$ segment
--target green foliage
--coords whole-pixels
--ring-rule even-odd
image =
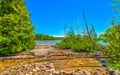
[[[120,26],[118,23],[118,25],[110,27],[110,29],[109,27],[103,35],[102,33],[100,37],[104,40],[102,41],[104,41],[108,43],[108,48],[103,52],[110,57],[110,60],[109,60],[111,64],[111,67],[120,69]]]
[[[119,23],[120,23],[120,0],[113,0],[113,2],[112,7],[115,13],[114,21],[115,25]]]
[[[55,40],[56,38],[55,37],[44,34],[36,34],[36,35],[35,39],[38,40]]]
[[[59,47],[65,49],[72,49],[73,51],[82,52],[95,52],[97,50],[90,40],[89,37],[85,34],[80,35],[80,34],[75,35],[74,31],[71,29],[72,30],[68,31],[67,36],[58,44],[56,45]],[[91,34],[95,35],[96,33],[92,31],[94,30],[91,29]],[[95,39],[98,37],[94,37],[94,36],[91,38]],[[96,43],[99,41],[95,40]]]
[[[71,27],[70,31],[67,32],[67,36],[70,37],[74,37],[75,34],[73,29]]]
[[[120,0],[111,0],[114,2],[120,2]]]
[[[26,50],[30,50],[34,48],[35,46],[34,38],[33,27],[31,26],[30,15],[27,10],[26,7],[25,2],[22,1],[24,0],[0,0],[0,55],[10,55],[14,53],[20,52]]]
[[[62,37],[57,37],[51,36],[44,34],[36,34],[35,36],[35,40],[60,40],[64,38]]]

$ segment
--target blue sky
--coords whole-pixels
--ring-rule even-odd
[[[31,20],[34,26],[35,25],[37,28],[33,31],[36,33],[41,33],[46,34],[59,36],[63,36],[64,34],[64,24],[66,24],[68,29],[72,27],[76,30],[76,26],[75,28],[74,23],[76,23],[79,19],[79,23],[80,31],[85,31],[85,24],[83,18],[82,11],[84,8],[86,15],[87,21],[89,26],[94,25],[95,28],[97,33],[99,34],[105,31],[105,29],[109,27],[110,25],[110,18],[112,18],[114,13],[113,13],[111,5],[112,4],[112,0],[25,0],[27,4],[28,11],[30,12],[31,16]]]

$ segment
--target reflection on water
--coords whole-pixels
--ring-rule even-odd
[[[37,45],[41,44],[50,45],[55,45],[57,43],[61,42],[61,40],[37,40],[35,41]]]

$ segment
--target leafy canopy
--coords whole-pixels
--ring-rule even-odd
[[[35,46],[34,38],[33,27],[31,24],[32,24],[30,20],[30,15],[27,10],[25,2],[22,0],[0,0],[0,55],[10,55],[14,53],[21,52],[21,51],[33,49]]]

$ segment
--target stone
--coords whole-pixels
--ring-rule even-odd
[[[73,73],[74,72],[70,71],[61,70],[61,74],[66,75],[72,75]]]
[[[50,67],[53,68],[54,66],[54,64],[52,63],[50,63]]]
[[[31,75],[27,73],[26,73],[26,75]]]
[[[52,74],[55,75],[60,75],[60,71],[53,71]]]
[[[74,73],[72,74],[74,75],[80,75],[80,74],[76,72]]]
[[[103,52],[101,51],[99,51],[95,53],[95,56],[99,56],[103,55]]]
[[[83,71],[85,75],[91,75],[91,72],[90,72],[86,70]]]
[[[72,74],[74,75],[85,75],[83,71],[77,71]]]
[[[38,70],[34,69],[33,68],[33,72],[36,72]]]
[[[120,75],[120,71],[118,70],[116,70],[114,71],[116,75]]]
[[[75,73],[72,74],[74,75],[84,75],[84,73],[75,72]]]
[[[47,70],[47,68],[45,67],[40,70],[43,71]]]
[[[95,71],[93,75],[100,75],[100,73],[96,71],[96,73]]]
[[[36,66],[36,70],[39,70],[38,66],[37,68]]]

